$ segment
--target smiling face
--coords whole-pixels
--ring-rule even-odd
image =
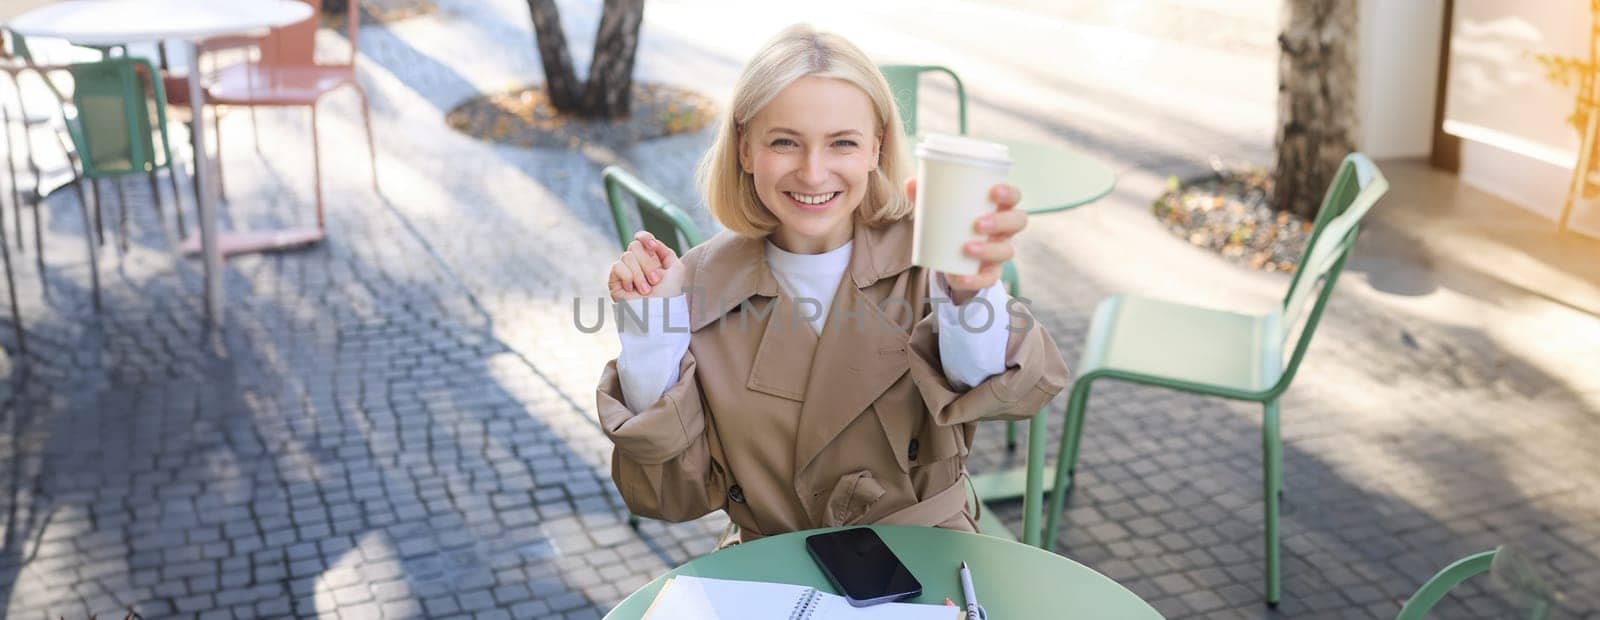
[[[879,161],[879,122],[870,98],[853,84],[839,79],[807,76],[788,86],[750,120],[740,139],[740,163],[752,175],[757,196],[781,223],[771,234],[771,240],[783,250],[798,253],[818,253],[837,248],[850,239],[853,229],[853,214],[868,194],[869,180]]]

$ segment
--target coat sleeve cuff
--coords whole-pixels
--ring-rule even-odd
[[[1064,388],[1067,378],[1067,367],[1050,335],[1021,304],[1011,303],[1007,309],[1008,314],[1005,371],[984,380],[970,390],[959,390],[945,375],[935,329],[938,319],[932,316],[925,317],[913,328],[910,357],[912,377],[935,422],[942,425],[966,423],[986,419],[1020,420],[1032,416]]]
[[[695,371],[696,365],[692,353],[685,353],[678,367],[679,378],[661,397],[636,413],[623,402],[622,388],[615,361],[609,362],[604,369],[596,395],[598,413],[603,431],[623,454],[641,464],[660,464],[677,457],[704,433],[705,423]]]

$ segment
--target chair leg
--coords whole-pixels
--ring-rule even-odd
[[[174,210],[176,219],[178,238],[182,239],[186,237],[185,224],[182,210],[180,186],[178,178],[179,174],[179,168],[178,164],[169,158],[167,167],[174,197]]]
[[[33,220],[35,235],[36,261],[41,277],[45,271],[45,260],[43,248],[43,228],[41,211],[43,210],[43,197],[40,192],[43,177],[36,170],[33,206]]]
[[[6,152],[5,157],[11,185],[10,190],[12,198],[12,203],[15,209],[14,220],[16,240],[19,250],[25,249],[22,225],[21,204],[21,195],[17,179],[14,158],[15,149],[13,143],[9,111],[0,105],[0,121],[3,121],[3,129],[5,133]],[[27,119],[23,116],[22,121],[25,132]],[[3,242],[3,236],[0,236],[0,242]]]
[[[1068,483],[1075,473],[1077,450],[1089,395],[1092,378],[1079,378],[1073,385],[1067,408],[1067,416],[1059,449],[1056,471],[1050,497],[1050,505],[1046,528],[1045,537],[1041,539],[1041,547],[1047,550],[1053,550],[1068,489]]]
[[[1018,441],[1018,436],[1017,423],[1013,421],[1008,421],[1006,429],[1006,451],[1015,453]]]
[[[313,151],[314,177],[314,185],[317,227],[319,231],[324,230],[324,223],[323,200],[321,188],[320,163],[320,144],[318,138],[317,107],[314,103],[311,107],[311,128]]]
[[[363,119],[369,151],[369,163],[374,193],[382,195],[378,179],[378,173],[376,165],[376,154],[374,136],[372,128],[368,99],[364,89],[358,84],[354,84],[357,93],[361,101]]]
[[[9,248],[4,242],[3,217],[0,217],[0,256],[3,256],[6,281],[13,324],[19,352],[26,354],[26,345],[16,288]],[[20,202],[12,205],[20,211],[21,206]],[[9,133],[9,122],[5,128]],[[7,156],[11,156],[8,151]]]
[[[1022,542],[1027,545],[1050,549],[1044,545],[1041,535],[1041,517],[1043,510],[1043,487],[1046,444],[1046,432],[1049,410],[1048,404],[1036,413],[1029,421],[1029,443],[1026,458],[1026,481],[1023,500],[1024,504],[1023,534]]]
[[[640,524],[640,517],[630,512],[628,515],[628,524],[632,529],[637,530]]]
[[[150,186],[152,203],[157,217],[156,221],[159,227],[164,228],[164,216],[162,208],[162,198],[159,187],[156,170],[152,169],[147,174],[147,178]]]
[[[105,242],[103,215],[101,207],[102,204],[100,192],[99,179],[88,179],[93,197],[93,210],[94,226],[96,235],[99,245],[103,246]]]
[[[85,236],[88,251],[91,277],[93,307],[97,313],[102,311],[98,272],[96,245],[93,233],[89,203],[86,194],[83,190],[82,184],[85,179],[79,178],[74,183],[78,194],[85,227]],[[100,200],[96,189],[95,196],[96,203]],[[92,187],[96,183],[92,180],[89,180]],[[98,212],[98,204],[96,204],[96,212]]]
[[[110,180],[116,187],[118,199],[118,232],[119,238],[118,243],[121,253],[125,254],[129,248],[129,238],[130,234],[128,220],[129,202],[126,196],[122,177],[115,177]]]
[[[23,139],[23,147],[26,151],[29,169],[34,175],[33,198],[33,215],[35,234],[36,258],[41,274],[44,270],[42,223],[41,217],[42,203],[44,199],[42,184],[43,180],[42,171],[38,163],[32,148],[32,132],[28,125],[28,116],[26,110],[26,104],[22,97],[20,82],[14,75],[13,80],[19,108],[19,115],[22,119]]]
[[[1066,451],[1068,466],[1067,475],[1070,483],[1075,477],[1076,469],[1076,462],[1078,458],[1082,436],[1082,430],[1086,416],[1086,407],[1089,394],[1087,385],[1084,386],[1081,396],[1082,401],[1076,416],[1069,415],[1070,431],[1069,435],[1070,441]]]
[[[1278,401],[1275,399],[1265,403],[1262,433],[1263,448],[1266,567],[1266,603],[1276,607],[1281,597],[1279,529],[1279,516],[1282,460]]]

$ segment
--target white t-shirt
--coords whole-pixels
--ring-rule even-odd
[[[622,348],[616,363],[625,404],[634,412],[642,411],[661,397],[679,379],[679,365],[692,339],[688,329],[689,308],[686,294],[665,299],[647,298],[626,302],[635,316],[649,316],[649,328],[641,333],[635,326],[618,323]],[[1003,371],[1009,319],[1005,309],[1010,298],[998,281],[959,307],[947,302],[936,305],[940,357],[944,374],[953,386],[964,391]],[[813,299],[821,304],[819,317],[807,317],[814,332],[821,335],[839,283],[849,264],[853,241],[827,252],[812,255],[796,254],[782,250],[768,241],[764,257],[778,282],[792,299]],[[929,270],[929,297],[949,299],[941,278]],[[655,313],[666,311],[666,330]],[[988,302],[989,310],[978,308],[978,296]],[[994,317],[983,325],[991,309]]]
[[[769,240],[765,245],[765,258],[776,279],[792,300],[814,300],[822,305],[817,317],[806,316],[815,334],[821,334],[836,291],[850,260],[853,241],[848,241],[838,248],[819,254],[812,255],[791,253],[779,248]],[[810,302],[797,302],[805,306],[796,309],[804,316],[811,314]]]

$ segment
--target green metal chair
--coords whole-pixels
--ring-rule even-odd
[[[1281,479],[1281,442],[1279,432],[1279,396],[1287,390],[1304,356],[1359,229],[1360,220],[1389,188],[1379,169],[1363,154],[1353,153],[1345,158],[1324,198],[1308,246],[1281,305],[1265,315],[1247,315],[1130,296],[1118,296],[1103,301],[1094,313],[1079,371],[1070,392],[1065,429],[1062,436],[1044,539],[1045,549],[1053,548],[1070,479],[1074,474],[1090,387],[1098,379],[1114,379],[1193,393],[1257,402],[1264,406],[1263,433],[1267,574],[1267,603],[1274,605],[1280,600],[1278,520]],[[1298,336],[1285,360],[1285,351],[1298,327]]]
[[[53,116],[33,116],[27,109],[19,75],[33,71],[64,109],[66,98],[48,76],[51,71],[65,71],[65,65],[44,65],[37,63],[23,36],[7,29],[0,28],[0,73],[6,73],[11,79],[17,105],[18,120],[22,126],[24,137],[23,143],[30,171],[34,177],[34,186],[25,199],[20,189],[15,172],[8,161],[19,250],[22,246],[20,209],[24,202],[31,202],[34,208],[36,258],[41,274],[44,270],[42,224],[39,211],[43,198],[50,191],[42,186],[43,174],[34,156],[32,140],[32,126],[53,123]],[[96,218],[90,215],[89,200],[78,182],[79,177],[75,165],[72,169],[86,232],[85,237],[90,265],[94,309],[98,311],[101,307],[98,283],[98,271],[95,244]],[[69,161],[76,156],[57,131],[52,131]],[[0,125],[6,128],[6,152],[12,152],[13,146],[10,136],[10,119],[6,118]],[[0,110],[0,115],[9,116],[9,111]],[[19,343],[22,335],[19,328]]]
[[[967,131],[966,97],[962,80],[950,69],[942,66],[926,65],[891,65],[879,65],[880,71],[885,77],[891,89],[907,136],[916,135],[918,127],[918,109],[920,76],[924,73],[933,72],[946,74],[953,80],[958,100],[958,118],[960,134],[965,135]]]
[[[1458,560],[1440,571],[1427,581],[1408,599],[1395,620],[1423,620],[1437,603],[1441,601],[1453,588],[1468,579],[1489,572],[1510,590],[1527,612],[1524,617],[1534,620],[1544,620],[1550,616],[1552,595],[1548,587],[1531,568],[1513,552],[1503,546],[1493,550],[1477,553]]]
[[[16,242],[19,250],[24,249],[21,205],[27,204],[33,207],[36,258],[40,271],[44,270],[44,253],[40,203],[53,188],[43,186],[46,176],[37,159],[33,139],[33,129],[43,126],[54,127],[57,117],[42,110],[29,110],[22,77],[32,72],[59,102],[67,99],[47,76],[46,72],[64,70],[64,65],[44,65],[37,62],[23,36],[0,26],[0,73],[10,78],[13,100],[0,103],[0,107],[10,112],[9,105],[14,102],[17,113],[9,115],[8,126],[10,121],[16,121],[23,134],[20,144],[25,156],[28,171],[33,179],[32,187],[25,193],[18,179],[16,168],[8,161],[7,170],[10,176],[16,231]],[[6,138],[7,150],[15,153],[9,132]],[[63,151],[70,158],[73,152],[63,143]]]
[[[158,73],[148,60],[140,58],[118,57],[95,62],[69,65],[65,69],[73,79],[72,101],[73,113],[65,115],[68,134],[73,144],[82,179],[89,179],[97,212],[101,203],[98,181],[136,175],[148,175],[158,218],[161,211],[161,197],[154,173],[163,168],[171,170],[172,160],[166,120],[165,93]],[[127,248],[127,204],[123,199],[118,226],[122,250]],[[153,92],[155,104],[153,125],[147,92]],[[159,131],[159,143],[153,139],[153,128]],[[122,188],[120,183],[115,183],[120,197]]]
[[[617,166],[607,166],[602,172],[608,202],[613,215],[618,241],[624,250],[633,239],[633,233],[627,213],[628,202],[632,202],[643,229],[650,232],[680,256],[689,249],[701,243],[704,239],[697,227],[686,213],[636,177]]]
[[[639,179],[618,166],[612,165],[602,169],[602,176],[620,247],[625,250],[633,239],[633,230],[627,214],[629,202],[633,205],[643,228],[667,245],[680,257],[689,249],[703,242],[704,238],[686,213]],[[639,516],[629,513],[628,522],[631,527],[638,528]]]

